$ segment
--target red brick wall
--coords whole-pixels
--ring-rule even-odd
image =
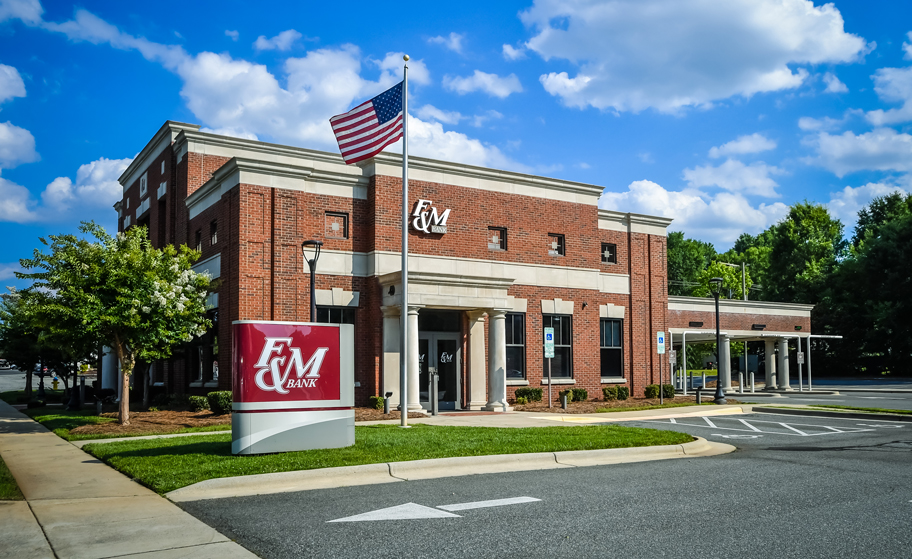
[[[753,324],[766,324],[765,331],[788,332],[796,332],[796,326],[801,326],[801,333],[810,333],[811,326],[810,317],[757,314],[727,313],[720,311],[720,329],[741,330],[751,330]],[[702,329],[715,329],[715,311],[706,312],[698,311],[684,311],[668,310],[669,326],[676,328],[688,328],[690,322],[703,322]]]

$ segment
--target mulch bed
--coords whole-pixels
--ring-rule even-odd
[[[355,413],[355,422],[366,421],[374,421],[400,419],[401,416],[399,411],[391,410],[390,414],[384,414],[383,411],[371,408],[365,408],[357,407],[354,409]],[[427,415],[420,413],[412,412],[408,414],[408,418],[418,419],[427,417]]]
[[[194,412],[190,411],[138,411],[130,413],[130,424],[125,426],[115,422],[88,425],[84,425],[71,430],[70,434],[105,434],[113,437],[138,433],[151,434],[171,432],[185,428],[218,425],[231,425],[231,414],[217,415],[209,411]],[[118,418],[118,413],[103,413],[101,417]]]
[[[643,399],[631,398],[627,400],[591,400],[583,402],[569,402],[567,410],[562,409],[559,402],[554,402],[553,407],[549,408],[547,402],[533,402],[523,405],[514,405],[514,411],[576,414],[595,413],[601,409],[609,408],[621,411],[626,408],[635,408],[661,405],[658,398],[651,399],[641,398]],[[664,399],[664,404],[672,404],[695,403],[695,396],[685,396],[677,395],[673,398]],[[728,399],[728,403],[737,404],[736,400]],[[712,401],[704,395],[703,402]]]

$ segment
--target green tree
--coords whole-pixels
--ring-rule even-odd
[[[771,240],[768,269],[762,280],[765,298],[776,301],[800,303],[819,303],[825,289],[827,280],[836,268],[838,262],[846,253],[846,243],[843,237],[843,223],[831,217],[825,206],[804,202],[791,207],[787,217],[769,229]]]
[[[694,296],[701,297],[706,297],[711,295],[710,284],[710,280],[714,278],[722,278],[723,280],[720,298],[725,298],[740,299],[743,297],[741,269],[726,265],[719,261],[713,261],[707,268],[702,271],[698,278],[698,286],[694,288],[693,292]],[[752,285],[752,280],[749,272],[745,270],[745,286],[749,290]]]
[[[26,378],[25,395],[26,399],[31,399],[33,369],[41,358],[39,342],[39,333],[30,317],[27,301],[23,300],[21,293],[11,288],[9,293],[0,296],[0,354],[18,369],[25,372]]]
[[[858,212],[858,218],[852,241],[853,247],[858,247],[866,238],[878,236],[881,226],[905,216],[912,215],[912,195],[904,194],[900,192],[896,192],[873,199],[869,204]]]
[[[33,258],[20,260],[24,269],[41,271],[16,274],[21,278],[34,280],[30,291],[46,290],[55,293],[55,311],[79,322],[87,334],[101,340],[114,349],[121,367],[123,388],[120,406],[120,423],[129,425],[129,379],[138,360],[149,361],[170,357],[173,347],[203,334],[211,324],[205,317],[205,300],[209,285],[209,277],[192,271],[191,266],[201,254],[182,245],[179,249],[170,245],[160,250],[151,246],[145,227],[134,227],[113,237],[93,222],[83,222],[80,232],[95,237],[95,242],[69,235],[50,236],[51,242],[40,239],[50,249],[47,254],[36,249]]]
[[[668,286],[669,295],[693,295],[693,289],[697,286],[701,272],[707,267],[715,256],[716,252],[712,244],[701,241],[685,238],[683,232],[672,232],[668,234],[667,245],[667,256],[668,264],[667,269],[669,288]]]

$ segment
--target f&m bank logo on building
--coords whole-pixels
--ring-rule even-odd
[[[432,206],[432,200],[419,199],[412,214],[412,227],[417,230],[426,233],[439,234],[443,234],[447,233],[447,222],[451,209],[446,209],[439,215],[436,208]]]

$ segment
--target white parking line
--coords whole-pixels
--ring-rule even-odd
[[[695,419],[703,419],[704,423],[689,422],[681,418],[673,419],[643,421],[647,423],[653,423],[672,424],[693,427],[709,428],[730,431],[808,437],[812,436],[867,432],[874,431],[873,425],[861,424],[857,427],[835,427],[826,425],[798,424],[759,420],[746,420],[738,418],[715,417],[713,422],[706,417],[694,418]],[[749,436],[739,435],[730,435],[726,436],[716,433],[712,434],[729,438],[746,438]]]
[[[795,432],[803,436],[809,436],[808,434],[789,425],[784,423],[780,423],[778,424]]]
[[[742,419],[739,419],[740,422],[747,426],[754,431],[758,432],[762,432],[757,428],[752,425],[746,421]]]

